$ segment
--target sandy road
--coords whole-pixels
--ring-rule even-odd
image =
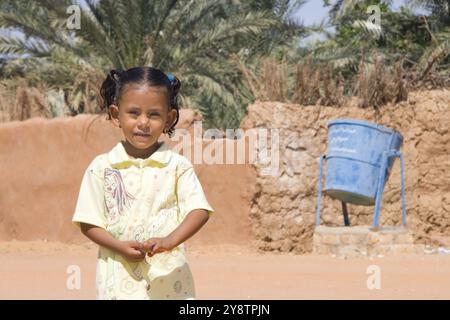
[[[188,256],[195,280],[198,299],[450,299],[450,255],[417,255],[389,256],[377,258],[357,258],[345,259],[328,256],[261,253],[247,247],[232,245],[188,247]],[[96,248],[91,245],[69,245],[58,243],[28,242],[6,242],[0,244],[0,299],[95,299],[95,272]],[[81,288],[77,290],[69,290],[66,285],[69,275],[67,271],[70,265],[79,265],[81,272]],[[372,274],[366,273],[369,266],[379,267],[381,278],[380,289],[368,289],[367,280]]]

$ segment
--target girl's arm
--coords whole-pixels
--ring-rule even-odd
[[[203,209],[196,209],[189,212],[189,213],[178,227],[170,233],[170,234],[163,238],[152,238],[147,241],[144,246],[145,250],[151,256],[157,253],[171,250],[187,240],[200,230],[204,224],[208,221],[209,215],[207,211]]]
[[[209,219],[209,215],[207,211],[203,209],[195,209],[190,212],[185,218],[179,226],[166,237],[170,240],[170,245],[174,248],[183,243],[192,236],[199,231],[208,220]]]
[[[121,241],[116,239],[108,232],[104,229],[96,226],[84,223],[80,223],[81,230],[84,235],[97,244],[101,246],[111,250],[122,255],[127,259],[133,261],[141,261],[145,258],[145,254],[142,244],[135,241]]]

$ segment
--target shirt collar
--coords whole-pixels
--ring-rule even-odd
[[[161,142],[160,147],[149,157],[145,159],[131,158],[127,153],[121,141],[108,153],[108,159],[110,163],[112,168],[117,169],[125,169],[130,167],[134,165],[138,167],[143,167],[148,166],[161,168],[166,166],[170,159],[170,150],[166,142]]]

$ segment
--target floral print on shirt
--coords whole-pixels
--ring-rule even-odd
[[[120,219],[123,214],[125,209],[131,207],[131,201],[135,199],[133,195],[128,192],[125,187],[120,171],[115,169],[106,168],[104,172],[104,178],[105,198],[106,206],[108,211],[109,225],[113,225],[117,223]]]

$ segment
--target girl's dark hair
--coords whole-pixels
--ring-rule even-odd
[[[101,109],[108,112],[108,117],[109,121],[112,117],[108,111],[110,106],[112,104],[118,105],[119,100],[125,86],[132,84],[141,84],[151,86],[157,86],[166,87],[167,89],[169,101],[169,108],[177,111],[176,119],[167,132],[170,138],[172,135],[179,118],[178,94],[181,84],[180,80],[176,77],[172,75],[168,76],[158,69],[150,67],[135,67],[127,70],[115,69],[111,70],[102,84],[100,91],[102,102]]]

